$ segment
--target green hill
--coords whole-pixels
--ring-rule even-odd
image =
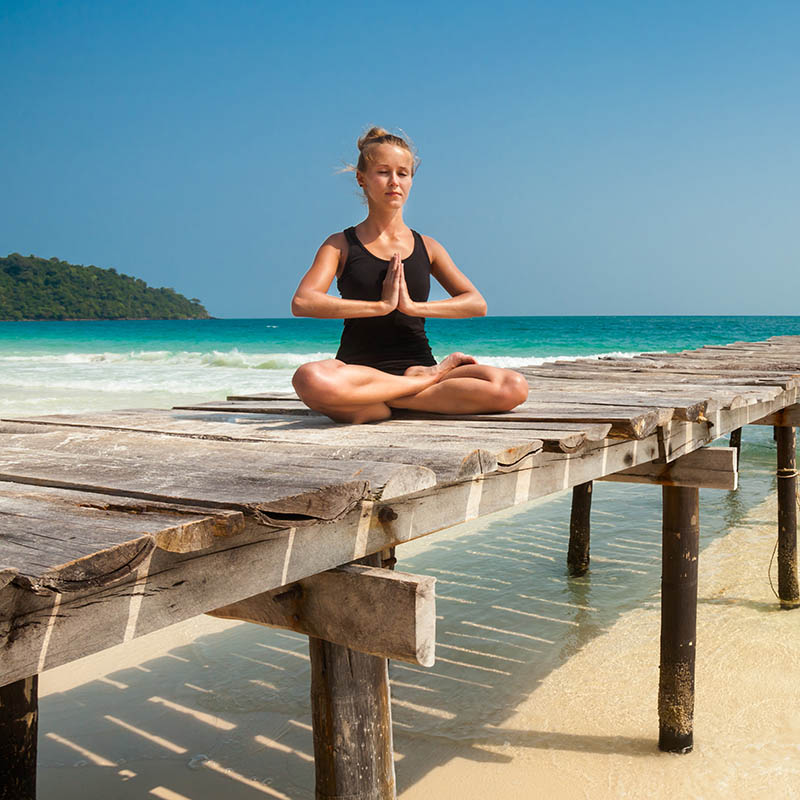
[[[54,258],[47,260],[33,256],[25,257],[15,252],[4,258],[0,258],[0,320],[133,319],[205,319],[211,317],[198,299],[190,300],[170,288],[151,288],[143,280],[119,273],[114,269],[104,269],[93,266],[74,265]]]

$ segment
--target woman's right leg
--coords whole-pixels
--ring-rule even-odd
[[[439,365],[439,369],[430,369],[419,375],[393,375],[368,366],[355,365],[332,359],[304,364],[295,372],[292,382],[299,397],[307,406],[326,415],[339,422],[362,423],[389,419],[392,411],[386,403],[409,395],[413,395],[437,383],[448,372],[460,364],[471,363],[475,360],[460,353],[448,357]]]

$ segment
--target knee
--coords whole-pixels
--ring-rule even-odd
[[[301,365],[295,372],[292,379],[292,384],[300,399],[310,406],[319,404],[320,400],[330,395],[332,389],[331,370],[326,367],[325,362],[311,362]]]
[[[529,388],[526,379],[519,373],[509,370],[505,370],[498,391],[500,403],[503,411],[507,411],[511,410],[525,401],[528,396]]]

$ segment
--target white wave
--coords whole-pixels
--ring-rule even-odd
[[[244,353],[235,348],[229,351],[181,351],[175,352],[162,350],[146,351],[132,351],[128,353],[105,352],[99,353],[73,353],[34,355],[0,355],[0,366],[4,363],[23,365],[67,365],[136,363],[141,362],[153,365],[178,365],[212,367],[224,367],[244,369],[293,369],[306,362],[331,358],[335,355],[328,352],[298,353],[291,352],[269,353]]]
[[[641,353],[637,352],[610,351],[596,354],[567,354],[543,357],[539,356],[476,356],[477,363],[506,368],[514,368],[526,366],[536,366],[546,363],[552,363],[577,359],[626,358],[631,358]]]

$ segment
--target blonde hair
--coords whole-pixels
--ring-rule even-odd
[[[368,163],[371,159],[371,151],[373,147],[382,144],[389,144],[405,150],[410,154],[412,162],[411,171],[413,175],[416,171],[420,162],[415,149],[409,138],[401,130],[400,135],[391,133],[383,128],[373,126],[360,137],[357,142],[359,156],[356,166],[349,168],[362,172],[367,170]]]

